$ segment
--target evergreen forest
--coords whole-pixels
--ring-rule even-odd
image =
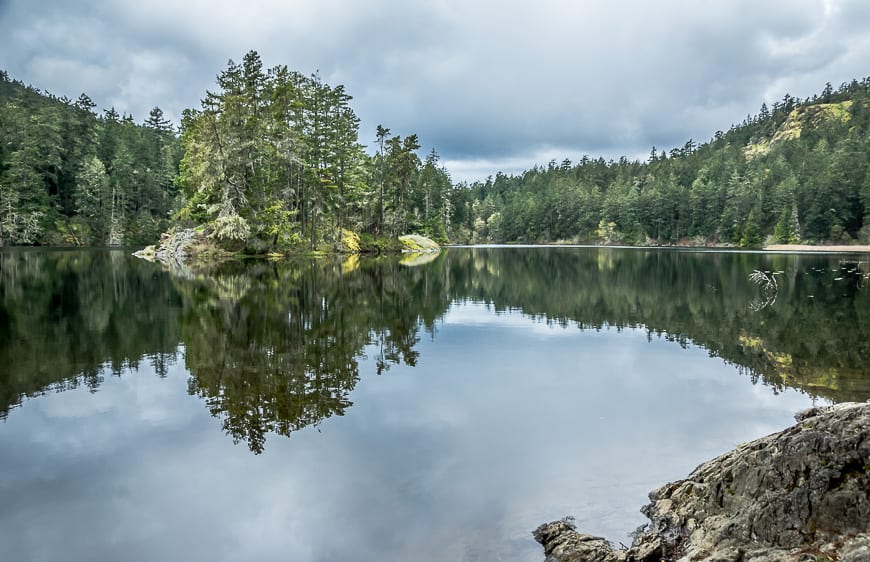
[[[237,63],[230,60],[197,109],[186,109],[177,129],[156,106],[141,124],[111,108],[100,111],[85,93],[74,101],[27,86],[0,70],[0,245],[135,245],[155,242],[163,231],[186,227],[200,228],[226,249],[256,254],[341,248],[347,231],[361,235],[363,247],[378,248],[381,240],[408,233],[420,233],[443,243],[583,243],[645,245],[731,245],[754,248],[769,243],[870,243],[870,77],[832,86],[809,98],[785,97],[703,143],[690,139],[672,150],[652,148],[647,160],[582,157],[577,161],[551,162],[516,175],[499,174],[472,184],[452,181],[436,150],[420,156],[421,140],[412,132],[396,134],[380,124],[369,139],[360,139],[360,124],[345,88],[280,66],[266,69],[254,50]]]
[[[76,100],[59,98],[11,79],[6,72],[0,70],[0,245],[97,245],[143,244],[155,240],[169,225],[169,213],[178,203],[174,182],[181,156],[180,144],[174,129],[159,107],[154,107],[143,124],[136,124],[131,115],[119,115],[113,107],[96,114],[94,102],[84,93]]]
[[[567,160],[530,170],[518,176],[499,175],[472,186],[471,240],[498,242],[594,242],[631,245],[718,244],[755,247],[767,243],[870,242],[870,78],[843,84],[836,90],[828,83],[821,94],[802,100],[787,95],[769,108],[763,103],[758,114],[700,144],[690,139],[681,147],[660,151],[653,147],[647,162],[583,158],[576,164]]]

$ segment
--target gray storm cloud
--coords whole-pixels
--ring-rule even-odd
[[[225,0],[84,2],[9,0],[0,4],[0,66],[16,78],[69,98],[86,91],[101,107],[114,106],[140,120],[157,104],[176,120],[184,107],[195,107],[229,58],[239,60],[248,49],[259,51],[266,65],[284,64],[308,74],[318,70],[326,81],[345,84],[362,119],[361,140],[370,145],[379,122],[401,135],[416,131],[426,147],[436,147],[459,179],[476,179],[501,169],[515,171],[553,157],[641,155],[652,145],[668,147],[706,138],[787,93],[803,97],[819,91],[823,85],[863,77],[870,54],[870,8],[864,0],[664,1],[622,0],[584,3],[544,0],[519,6],[492,1],[448,0],[414,3],[395,0],[270,2],[255,0],[242,4]]]

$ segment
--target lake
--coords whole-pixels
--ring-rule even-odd
[[[0,253],[0,543],[5,561],[294,560],[533,560],[544,559],[530,532],[540,523],[572,514],[581,530],[629,544],[629,533],[646,521],[639,511],[649,491],[740,443],[785,428],[796,411],[814,404],[870,399],[870,256],[805,255],[671,250],[552,248],[451,248],[437,257],[231,263],[203,272],[169,272],[117,250],[7,250]]]

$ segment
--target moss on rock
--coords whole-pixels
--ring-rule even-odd
[[[402,245],[402,251],[409,253],[428,253],[439,252],[441,248],[438,244],[429,238],[416,234],[406,235],[398,237]]]

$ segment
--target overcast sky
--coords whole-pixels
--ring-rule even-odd
[[[267,68],[281,63],[307,74],[318,70],[329,84],[345,84],[361,121],[361,141],[372,146],[378,122],[400,135],[417,132],[426,150],[435,146],[455,179],[474,180],[502,170],[511,173],[552,159],[646,155],[653,144],[662,149],[683,145],[688,139],[703,140],[787,93],[802,97],[819,92],[828,80],[835,85],[870,73],[870,3],[866,0],[641,0],[504,2],[495,0],[246,0],[0,0],[0,67],[16,78],[61,96],[88,92],[100,109],[112,106],[141,122],[150,108],[158,104],[175,122],[183,108],[195,107],[229,59],[240,60],[249,49],[258,50]]]

